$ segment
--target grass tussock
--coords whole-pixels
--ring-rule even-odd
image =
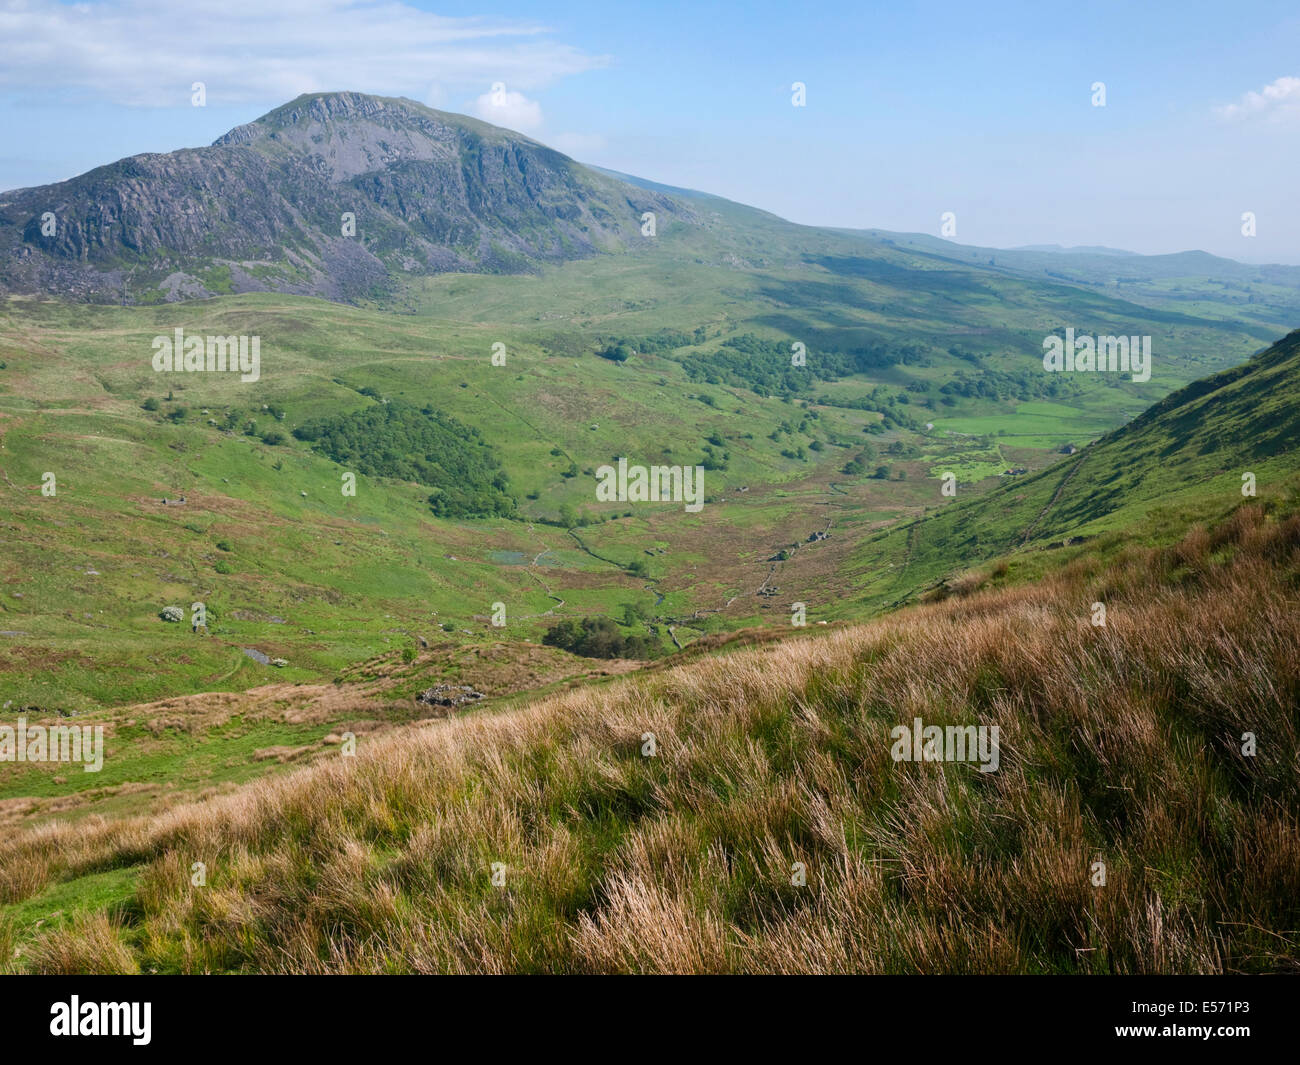
[[[1036,585],[997,589],[970,579],[956,595],[863,625],[710,658],[497,714],[480,714],[364,739],[358,753],[150,818],[54,824],[0,842],[0,895],[10,905],[94,872],[142,864],[132,899],[112,917],[94,912],[37,932],[7,925],[0,943],[21,945],[10,967],[35,971],[516,972],[1211,972],[1300,970],[1300,518],[1277,520],[1244,506],[1227,521],[1165,550],[1134,550],[1104,563],[1086,556]],[[927,723],[1000,727],[1000,769],[986,774],[970,763],[894,763],[889,730],[918,716]],[[1091,624],[1095,602],[1106,604],[1106,626]],[[194,862],[205,863],[205,883],[192,883]],[[1243,733],[1255,736],[1255,755],[1243,755]]]

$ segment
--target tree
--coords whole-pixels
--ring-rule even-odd
[[[543,637],[543,644],[557,647],[585,657],[598,658],[614,658],[618,657],[641,658],[651,657],[657,648],[653,640],[637,635],[626,637],[619,631],[613,620],[607,617],[590,617],[581,619],[565,619],[550,628]]]

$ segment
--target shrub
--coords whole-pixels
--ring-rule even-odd
[[[654,642],[647,637],[623,635],[613,620],[607,617],[589,617],[581,619],[566,619],[551,627],[543,637],[543,644],[558,647],[584,657],[607,659],[616,658],[650,658],[656,649]]]
[[[616,343],[605,346],[597,352],[598,355],[609,360],[621,363],[626,361],[632,356],[633,352],[631,348],[627,345],[622,343]]]

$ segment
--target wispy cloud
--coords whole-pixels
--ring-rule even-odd
[[[67,4],[51,0],[0,0],[0,91],[62,91],[87,94],[132,106],[189,106],[191,83],[204,81],[209,104],[281,101],[305,92],[345,89],[408,96],[437,103],[446,96],[504,81],[515,92],[539,89],[562,78],[606,65],[607,59],[549,39],[546,26],[522,19],[438,16],[394,0],[195,0],[179,6],[169,0],[108,0],[93,4]]]
[[[1284,118],[1300,118],[1300,77],[1282,75],[1259,91],[1247,92],[1239,102],[1215,108],[1218,115],[1228,119],[1244,119],[1254,117]]]
[[[543,133],[545,124],[542,109],[538,102],[517,91],[507,89],[504,83],[498,82],[487,92],[470,101],[466,112],[495,125],[538,137],[550,146],[568,155],[589,158],[604,150],[606,143],[603,136],[573,132]]]

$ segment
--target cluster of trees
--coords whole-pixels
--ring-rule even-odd
[[[820,415],[814,410],[806,409],[801,420],[797,423],[787,419],[782,421],[767,437],[774,442],[780,443],[783,436],[793,438],[797,435],[812,435],[813,431],[811,423],[819,419]],[[789,442],[794,446],[783,448],[780,453],[784,457],[794,460],[807,461],[808,457],[805,447],[793,439]],[[816,451],[823,451],[825,446],[821,440],[814,438],[807,443],[807,448]]]
[[[428,406],[420,408],[400,401],[389,401],[348,414],[318,419],[295,429],[293,435],[341,465],[370,476],[384,476],[414,482],[436,490],[427,498],[434,513],[441,518],[513,516],[516,506],[501,464],[478,430]]]
[[[860,450],[856,456],[843,466],[841,472],[850,477],[860,477],[866,475],[876,461],[878,456],[875,447],[868,445]]]
[[[805,409],[798,424],[788,419],[782,421],[778,426],[769,436],[771,440],[778,441],[781,434],[792,436],[796,434],[810,435],[812,431],[811,423],[820,419],[820,415],[817,411],[810,409]]]
[[[597,349],[597,354],[612,361],[623,362],[636,353],[655,354],[673,350],[704,341],[704,328],[698,328],[693,336],[675,330],[665,329],[648,336],[633,336],[612,338]]]
[[[744,334],[726,339],[715,352],[689,356],[681,361],[687,376],[694,381],[749,389],[759,395],[811,399],[814,385],[896,366],[926,367],[934,364],[933,353],[924,345],[878,341],[848,350],[817,346],[806,352],[806,366],[792,366],[792,343]],[[1080,385],[1059,375],[1044,374],[1031,367],[1011,373],[987,367],[988,353],[955,346],[947,354],[979,368],[973,371],[957,370],[954,379],[940,387],[921,380],[910,382],[905,391],[890,393],[878,388],[870,396],[847,398],[822,393],[814,398],[817,404],[875,411],[885,418],[879,430],[898,428],[918,430],[920,422],[907,411],[898,409],[911,404],[910,391],[920,405],[933,408],[936,401],[950,407],[956,404],[958,397],[996,400],[1050,398],[1077,392]]]
[[[853,398],[822,396],[817,399],[818,404],[849,409],[872,411],[881,414],[882,420],[867,427],[866,432],[882,433],[890,429],[901,428],[920,432],[922,422],[907,410],[911,402],[906,392],[891,393],[885,388],[878,386],[869,395]]]
[[[1043,373],[1039,367],[1013,372],[1005,372],[982,366],[976,373],[956,370],[953,379],[940,387],[941,402],[949,406],[954,405],[957,397],[993,400],[1049,398],[1074,393],[1080,389],[1076,381],[1061,380],[1069,375]]]
[[[607,617],[590,617],[581,619],[565,619],[550,628],[543,637],[543,643],[589,658],[633,658],[642,659],[652,657],[659,648],[654,640],[646,636],[636,635],[624,635],[613,620]]]
[[[856,456],[843,466],[841,472],[852,477],[864,477],[881,480],[906,479],[906,471],[901,469],[896,472],[890,464],[878,462],[879,454],[876,448],[868,444],[859,451]],[[895,459],[911,459],[919,457],[922,453],[919,447],[896,439],[885,448],[885,454]]]
[[[746,388],[762,396],[807,396],[815,381],[833,381],[853,374],[877,370],[893,365],[930,365],[929,350],[922,345],[879,342],[849,350],[817,346],[806,353],[806,366],[792,366],[792,343],[787,340],[769,340],[749,333],[727,338],[715,352],[691,356],[681,363],[688,377],[711,384]]]
[[[558,516],[554,519],[541,516],[530,519],[540,524],[552,525],[568,529],[583,528],[633,516],[633,511],[593,514],[585,510],[578,510],[571,502],[563,502],[558,509]],[[540,497],[540,493],[530,492],[528,498],[534,500]]]
[[[715,352],[690,356],[681,363],[689,379],[710,384],[746,388],[763,397],[775,395],[783,396],[807,393],[815,376],[808,367],[791,366],[791,346],[788,342],[767,340],[748,334],[727,339]],[[815,375],[821,376],[819,366]]]
[[[703,446],[703,456],[699,464],[707,471],[727,471],[731,454],[729,450],[715,448],[711,443]]]
[[[599,356],[616,362],[626,362],[637,350],[625,341],[613,341],[596,350]]]

